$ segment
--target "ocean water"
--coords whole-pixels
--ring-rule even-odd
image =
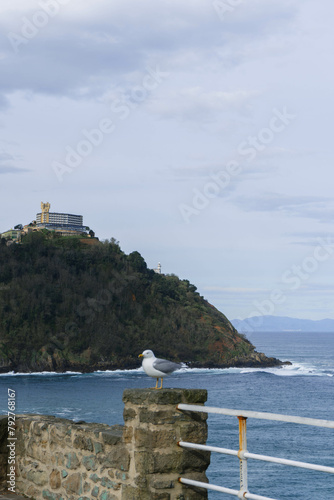
[[[298,332],[270,333],[254,333],[248,335],[249,340],[261,351],[268,355],[291,361],[293,365],[269,369],[184,369],[165,379],[165,387],[207,388],[208,392],[207,405],[233,409],[252,410],[334,420],[334,333],[307,334]],[[0,374],[0,413],[7,413],[7,388],[16,390],[16,413],[37,413],[54,415],[75,420],[113,424],[123,423],[122,414],[123,409],[122,396],[124,388],[151,387],[152,381],[139,369],[130,371],[98,372],[90,374],[71,373],[61,374],[44,373],[40,374]],[[253,453],[263,454],[329,466],[334,466],[334,430],[268,421],[248,419],[247,424],[248,450]],[[334,475],[249,460],[248,465],[248,483],[250,492],[280,500],[334,500]],[[238,449],[238,421],[236,417],[210,415],[208,420],[209,428],[208,444],[227,448]],[[213,454],[207,474],[211,483],[235,489],[239,489],[239,460],[235,457]],[[209,492],[210,500],[237,498],[216,492]]]

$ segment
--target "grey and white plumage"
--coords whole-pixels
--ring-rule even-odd
[[[164,359],[156,358],[152,350],[146,350],[138,356],[142,359],[142,366],[146,374],[157,379],[155,389],[162,388],[163,381],[163,377],[164,377],[181,368],[183,366],[179,363],[177,363]],[[159,388],[158,385],[159,378],[161,378],[161,384]]]

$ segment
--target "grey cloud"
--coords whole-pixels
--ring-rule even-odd
[[[216,56],[213,51],[215,47],[229,45],[229,30],[238,30],[238,18],[245,33],[245,23],[252,36],[262,37],[265,32],[274,28],[279,29],[279,25],[295,15],[288,2],[275,3],[274,7],[268,8],[263,0],[254,0],[251,7],[242,4],[236,10],[235,23],[228,28],[222,25],[211,4],[205,5],[201,2],[195,2],[191,7],[184,1],[172,3],[165,0],[159,3],[148,0],[140,3],[134,1],[122,2],[102,2],[91,10],[91,16],[81,17],[78,11],[78,20],[71,10],[71,4],[62,7],[61,15],[50,18],[48,24],[39,30],[37,34],[20,47],[15,55],[7,35],[0,42],[2,80],[0,90],[7,94],[16,90],[30,90],[34,92],[71,96],[76,98],[100,95],[112,85],[125,83],[135,77],[136,72],[144,72],[146,64],[159,63],[167,71],[176,67],[193,72],[197,67],[201,69]],[[2,14],[1,31],[6,34],[10,32],[21,34],[23,15],[30,20],[36,11],[23,9],[22,12]],[[207,96],[201,106],[208,107]]]
[[[208,91],[198,86],[179,89],[168,95],[165,94],[163,98],[158,101],[152,101],[149,109],[164,119],[177,119],[183,121],[192,121],[209,122],[224,114],[224,120],[228,120],[229,112],[239,110],[244,111],[246,105],[258,93],[253,91],[237,90],[226,92],[220,90],[212,91]]]
[[[30,90],[34,92],[73,96],[80,97],[84,94],[95,94],[102,88],[103,90],[114,83],[117,74],[131,71],[140,66],[140,58],[133,53],[127,54],[108,43],[99,44],[89,43],[83,33],[73,34],[66,33],[61,39],[32,40],[29,47],[23,47],[20,54],[7,56],[2,62],[2,79],[1,86],[4,92],[8,93],[17,90]]]
[[[5,95],[1,95],[0,93],[0,110],[7,109],[9,107],[9,103],[7,97]]]
[[[47,25],[39,30],[35,37],[20,46],[18,52],[14,53],[7,35],[0,43],[2,74],[1,88],[7,92],[20,89],[55,94],[68,94],[80,98],[82,89],[86,87],[88,95],[96,93],[96,87],[100,92],[114,84],[119,84],[132,78],[137,71],[143,72],[146,65],[159,62],[164,58],[188,49],[193,51],[205,44],[213,43],[214,35],[209,23],[211,10],[207,7],[207,19],[198,13],[198,8],[187,9],[183,6],[171,6],[169,2],[163,2],[158,6],[152,1],[142,2],[139,7],[137,2],[129,2],[122,4],[104,2],[100,9],[95,8],[90,19],[73,19],[66,17],[66,7],[63,8],[64,17],[51,19]],[[13,32],[20,35],[22,21],[13,22],[13,13],[9,22],[2,21],[0,28],[3,33]],[[27,11],[25,17],[31,19],[35,11]],[[220,26],[215,29],[215,35],[219,34]]]
[[[334,216],[334,206],[331,198],[308,196],[301,196],[283,195],[276,193],[265,193],[258,196],[249,197],[245,196],[241,197],[236,197],[231,201],[245,211],[262,212],[279,212],[288,216],[308,218],[314,219],[320,222],[329,222],[333,220]]]
[[[207,164],[209,165],[193,166],[170,167],[168,170],[169,174],[173,181],[194,181],[194,189],[199,180],[202,185],[214,182],[215,184],[218,179],[225,180],[226,164],[217,165]],[[221,191],[219,195],[221,197],[226,198],[237,189],[239,184],[243,180],[237,176],[231,178],[231,179]]]
[[[286,233],[285,237],[289,238],[294,245],[305,246],[314,248],[321,242],[327,244],[334,244],[334,232],[311,231],[313,232],[300,232]]]
[[[303,238],[308,239],[312,239],[324,237],[329,237],[334,238],[334,232],[313,231],[311,231],[301,232],[295,231],[297,232],[290,232],[285,234],[288,236]]]
[[[16,167],[9,165],[1,165],[0,163],[0,175],[3,174],[14,174],[25,173],[29,171],[30,170]]]
[[[8,153],[4,152],[0,152],[0,175],[3,174],[16,174],[25,173],[29,171],[28,169],[21,168],[11,164],[17,159],[12,155]]]
[[[210,176],[215,175],[227,170],[227,166],[232,162],[239,164],[238,161],[231,158],[232,159],[227,159],[219,164],[210,163],[206,164],[176,167],[169,167],[169,171],[173,173],[176,177],[182,177],[186,179],[190,179],[201,178],[207,181],[210,181]],[[263,178],[271,177],[273,173],[277,171],[276,168],[268,170],[267,164],[264,166],[260,165],[253,165],[240,170],[240,175],[235,178],[239,182],[243,182],[246,180],[256,180]]]
[[[282,23],[288,30],[292,29],[292,23],[298,11],[298,3],[287,0],[283,0],[279,2],[269,2],[266,0],[253,0],[246,2],[242,2],[233,9],[233,16],[226,15],[224,19],[227,29],[234,29],[242,36],[249,35],[257,37],[262,34],[271,33],[278,29],[282,29]],[[216,12],[219,13],[219,2],[217,2]],[[225,5],[229,2],[220,2]]]
[[[288,54],[291,49],[292,40],[298,41],[295,30],[295,21],[299,7],[297,2],[292,2],[288,0],[280,2],[269,2],[266,0],[254,0],[247,2],[243,2],[233,10],[233,15],[224,17],[224,28],[225,32],[232,34],[231,43],[227,44],[223,43],[215,48],[216,55],[224,63],[225,67],[232,67],[237,66],[251,59],[262,59],[266,56],[274,57],[283,53]],[[284,43],[282,37],[278,37],[277,33],[284,34]],[[290,37],[290,43],[286,43],[287,37]],[[223,4],[227,2],[220,2]]]

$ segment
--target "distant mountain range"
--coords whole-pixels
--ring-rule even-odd
[[[246,333],[254,331],[263,332],[289,332],[287,331],[296,332],[334,332],[334,319],[310,320],[287,317],[273,316],[266,315],[264,316],[256,316],[242,320],[236,319],[231,321],[232,325],[241,333]]]

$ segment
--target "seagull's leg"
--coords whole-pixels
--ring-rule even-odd
[[[156,380],[156,387],[155,385],[154,389],[158,389],[158,385],[159,379],[158,377]]]
[[[163,387],[163,377],[161,377],[161,384],[159,389],[162,389]]]

